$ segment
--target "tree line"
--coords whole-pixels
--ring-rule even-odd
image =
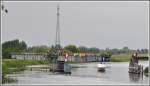
[[[18,39],[14,39],[16,40],[7,41],[3,43],[2,44],[2,57],[5,58],[10,58],[11,56],[12,51],[13,52],[22,53],[20,52],[25,52],[27,49],[27,44],[23,41],[19,41]]]
[[[46,53],[53,48],[54,48],[54,45],[50,46],[52,47],[45,46],[47,45],[36,46],[28,47],[26,42],[25,41],[21,41],[18,39],[14,39],[16,40],[7,41],[3,43],[2,44],[2,57],[5,58],[11,58],[11,53],[21,53],[25,52],[32,53]],[[126,46],[121,49],[116,49],[118,48],[112,49],[107,48],[105,49],[100,49],[95,47],[91,47],[89,48],[85,46],[79,46],[79,47],[75,45],[68,45],[64,47],[62,47],[66,52],[73,53],[90,53],[97,54],[106,55],[110,56],[108,55],[119,54],[130,54],[136,51],[138,53],[142,54],[146,54],[148,53],[148,49],[138,49],[136,50],[130,49]]]

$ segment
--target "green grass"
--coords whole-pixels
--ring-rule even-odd
[[[130,60],[131,56],[131,54],[121,54],[117,55],[112,55],[111,60],[111,62],[126,62]],[[139,56],[138,54],[139,60],[148,60],[148,54],[139,54]]]
[[[23,60],[9,59],[3,59],[2,64],[2,71],[6,73],[7,74],[15,72],[24,70],[25,68],[25,66],[29,65],[33,65],[44,64],[48,64],[48,61],[41,61],[27,60]]]
[[[9,59],[3,59],[2,62],[2,73],[3,77],[2,75],[3,79],[1,80],[5,80],[1,82],[3,82],[11,80],[12,82],[12,80],[5,76],[8,74],[11,74],[17,72],[25,70],[25,66],[30,65],[46,64],[50,63],[47,61],[41,61],[27,60],[23,60]]]
[[[69,61],[66,63],[71,64],[76,64],[80,62]]]
[[[129,61],[129,60],[131,56],[132,55],[123,54],[119,54],[121,55],[112,55],[111,58],[111,62],[125,62]]]

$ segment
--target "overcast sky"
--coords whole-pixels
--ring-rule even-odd
[[[24,40],[29,46],[40,45],[45,45],[50,46],[55,43],[56,20],[56,12],[57,4],[60,3],[60,13],[61,45],[64,46],[70,44],[74,44],[78,46],[83,45],[89,47],[97,47],[101,49],[105,49],[106,47],[111,48],[121,48],[127,46],[132,49],[148,48],[148,32],[149,26],[148,28],[149,18],[149,2],[139,1],[140,2],[134,1],[119,1],[121,2],[115,1],[109,1],[103,2],[105,1],[95,2],[41,2],[37,2],[6,2],[4,3],[9,12],[7,15],[2,15],[2,42],[9,40],[17,39]]]

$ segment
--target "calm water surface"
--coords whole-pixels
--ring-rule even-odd
[[[17,82],[10,84],[97,84],[103,85],[108,84],[137,84],[141,85],[145,84],[148,85],[149,83],[149,77],[146,77],[145,75],[129,74],[128,71],[128,62],[116,62],[106,63],[108,67],[107,67],[105,72],[98,72],[96,67],[98,63],[96,62],[92,63],[88,63],[74,64],[71,66],[78,66],[81,68],[72,68],[72,73],[71,75],[59,74],[55,74],[50,72],[38,71],[31,71],[27,70],[17,74],[11,74],[11,78],[13,78],[17,80]],[[141,64],[145,67],[149,65],[148,61],[141,61],[140,64]]]

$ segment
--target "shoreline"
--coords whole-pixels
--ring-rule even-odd
[[[6,79],[6,81],[9,80],[8,77],[6,77],[7,74],[11,74],[26,70],[27,65],[28,66],[37,65],[35,66],[42,65],[49,65],[49,62],[47,61],[34,61],[30,60],[32,61],[26,60],[21,60],[7,59],[3,59],[2,64],[2,76],[3,76],[2,80],[4,80],[3,83],[4,83]],[[97,62],[66,62],[69,64],[78,64],[93,63],[99,63]],[[111,61],[107,63],[113,62],[117,63],[120,62],[118,63],[123,62],[130,62],[126,60],[127,61],[120,60],[122,61]],[[141,61],[149,61],[147,60],[138,60]],[[79,67],[74,67],[77,68]]]

